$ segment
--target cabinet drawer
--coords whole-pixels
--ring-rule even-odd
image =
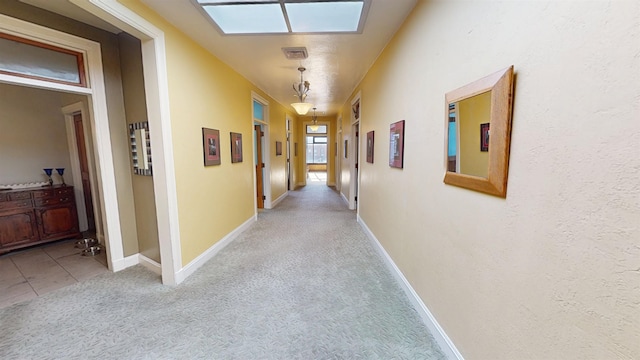
[[[32,203],[30,199],[26,200],[10,201],[0,202],[0,210],[19,209],[32,207]]]
[[[53,191],[50,189],[44,189],[42,190],[38,190],[34,191],[31,193],[33,198],[35,199],[42,198],[50,197],[53,195]]]
[[[73,197],[69,196],[62,195],[60,196],[56,196],[52,197],[35,199],[34,202],[36,207],[42,207],[51,205],[62,204],[71,202],[72,198]]]
[[[73,188],[69,187],[61,187],[63,188],[58,188],[53,191],[54,196],[68,197],[72,195],[73,193]]]
[[[18,200],[22,200],[31,199],[31,197],[30,192],[16,192],[14,193],[9,193],[9,200],[14,201]]]

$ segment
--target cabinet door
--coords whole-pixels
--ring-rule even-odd
[[[34,210],[30,208],[28,209],[19,209],[0,213],[0,247],[7,247],[20,244],[21,243],[27,243],[38,240],[38,235]]]
[[[50,240],[77,236],[79,231],[76,210],[74,205],[63,206],[44,208],[37,208],[36,212],[41,240],[51,239]]]

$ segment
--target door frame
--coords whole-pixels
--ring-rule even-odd
[[[307,134],[306,129],[308,125],[312,125],[314,123],[311,121],[305,121],[302,123],[303,129],[302,128],[303,138],[303,148],[301,151],[303,155],[302,155],[304,174],[304,185],[307,185],[308,167],[306,162],[306,158]],[[330,147],[332,142],[331,129],[331,125],[330,121],[318,121],[317,125],[327,125],[327,131],[326,135],[327,139],[327,160],[326,169],[327,177],[325,183],[328,186],[330,180],[328,176],[329,172],[329,167],[331,164],[330,152],[331,154]],[[324,134],[311,134],[308,136],[321,136]]]
[[[182,260],[174,161],[172,140],[165,44],[163,32],[142,17],[115,0],[67,0],[75,5],[141,40],[141,47],[145,88],[145,97],[150,128],[150,136],[154,151],[154,189],[161,263],[162,283],[170,285],[178,285],[189,275],[195,271],[193,267],[183,267]],[[126,267],[138,263],[138,257],[127,257]],[[105,107],[103,121],[106,117],[106,98],[103,103]],[[101,167],[98,171],[99,177],[104,175]],[[115,200],[115,192],[109,196]],[[91,128],[94,133],[97,129]],[[104,126],[108,125],[105,120]]]
[[[88,76],[87,87],[69,85],[5,74],[0,74],[0,82],[17,85],[87,95],[89,100],[89,109],[94,116],[90,117],[95,160],[99,175],[98,191],[103,209],[101,213],[104,228],[108,267],[113,271],[118,271],[127,267],[124,257],[118,206],[116,195],[116,184],[114,172],[111,142],[109,127],[105,87],[100,44],[96,42],[8,16],[0,14],[0,28],[3,32],[23,38],[30,39],[83,53],[85,60],[85,70]]]
[[[292,172],[293,174],[291,159],[292,161],[291,150],[292,133],[291,128],[292,124],[292,120],[288,114],[286,114],[285,117],[286,144],[286,165],[287,193],[294,188],[293,180]]]
[[[77,148],[77,138],[74,123],[74,115],[80,114],[83,124],[87,124],[89,120],[89,115],[84,102],[78,102],[65,106],[61,109],[64,116],[71,164],[72,175],[78,213],[80,230],[83,231],[88,228],[87,211],[81,175],[79,154]],[[90,190],[92,197],[94,218],[97,218],[99,204],[95,198],[98,191],[96,184],[96,172],[92,161],[88,161],[89,165]],[[91,134],[88,128],[89,126],[84,125],[83,129],[86,149],[93,149],[89,141]],[[101,221],[96,221],[96,236],[100,241],[104,243],[104,235]],[[91,160],[90,153],[87,153],[88,160]]]
[[[270,144],[269,112],[270,108],[268,101],[253,91],[251,93],[251,117],[252,129],[254,124],[259,124],[263,126],[264,136],[263,134],[262,152],[264,165],[263,178],[263,193],[265,197],[264,206],[265,209],[272,209],[271,189]],[[256,101],[263,105],[263,120],[255,119],[253,115],[253,102]],[[257,181],[255,173],[253,176],[254,186],[254,204],[255,212],[257,215],[257,200],[255,194],[257,191]],[[253,165],[254,169],[257,165],[255,157],[255,150],[254,148]],[[256,143],[255,134],[253,134],[253,140],[252,145]]]
[[[357,210],[358,208],[356,199],[358,195],[360,182],[360,173],[355,165],[360,163],[360,151],[355,151],[360,149],[360,137],[356,135],[356,131],[359,131],[361,118],[362,118],[362,111],[361,92],[358,92],[351,101],[350,113],[351,135],[352,140],[348,150],[353,156],[353,161],[349,162],[350,177],[349,188],[349,197],[348,201],[350,210]],[[357,118],[355,113],[354,115],[353,106],[359,102],[359,109]]]
[[[335,154],[335,186],[337,191],[340,192],[342,184],[342,168],[341,170],[342,164],[341,160],[342,158],[342,148],[341,144],[342,140],[342,114],[337,119],[337,128],[335,144],[336,149]]]

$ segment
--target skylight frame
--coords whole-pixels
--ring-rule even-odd
[[[372,0],[190,0],[194,5],[207,20],[216,28],[220,35],[225,36],[254,36],[287,35],[331,35],[354,34],[360,34],[363,32],[368,13]],[[362,7],[356,31],[329,31],[307,32],[296,32],[292,31],[291,23],[287,11],[285,4],[302,3],[330,3],[333,2],[345,2],[362,3]],[[205,6],[245,5],[264,5],[266,4],[279,4],[287,28],[287,32],[279,32],[259,33],[249,32],[225,33],[221,27],[216,22],[205,9]]]

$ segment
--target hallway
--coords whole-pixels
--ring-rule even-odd
[[[355,220],[355,213],[349,210],[336,192],[322,184],[313,184],[291,192],[276,209],[260,212],[258,221],[178,287],[162,286],[154,274],[139,266],[116,273],[109,273],[23,303],[0,309],[3,331],[0,337],[0,357],[35,358],[110,358],[323,359],[444,359],[443,354]],[[91,339],[91,346],[78,346],[78,340]]]

